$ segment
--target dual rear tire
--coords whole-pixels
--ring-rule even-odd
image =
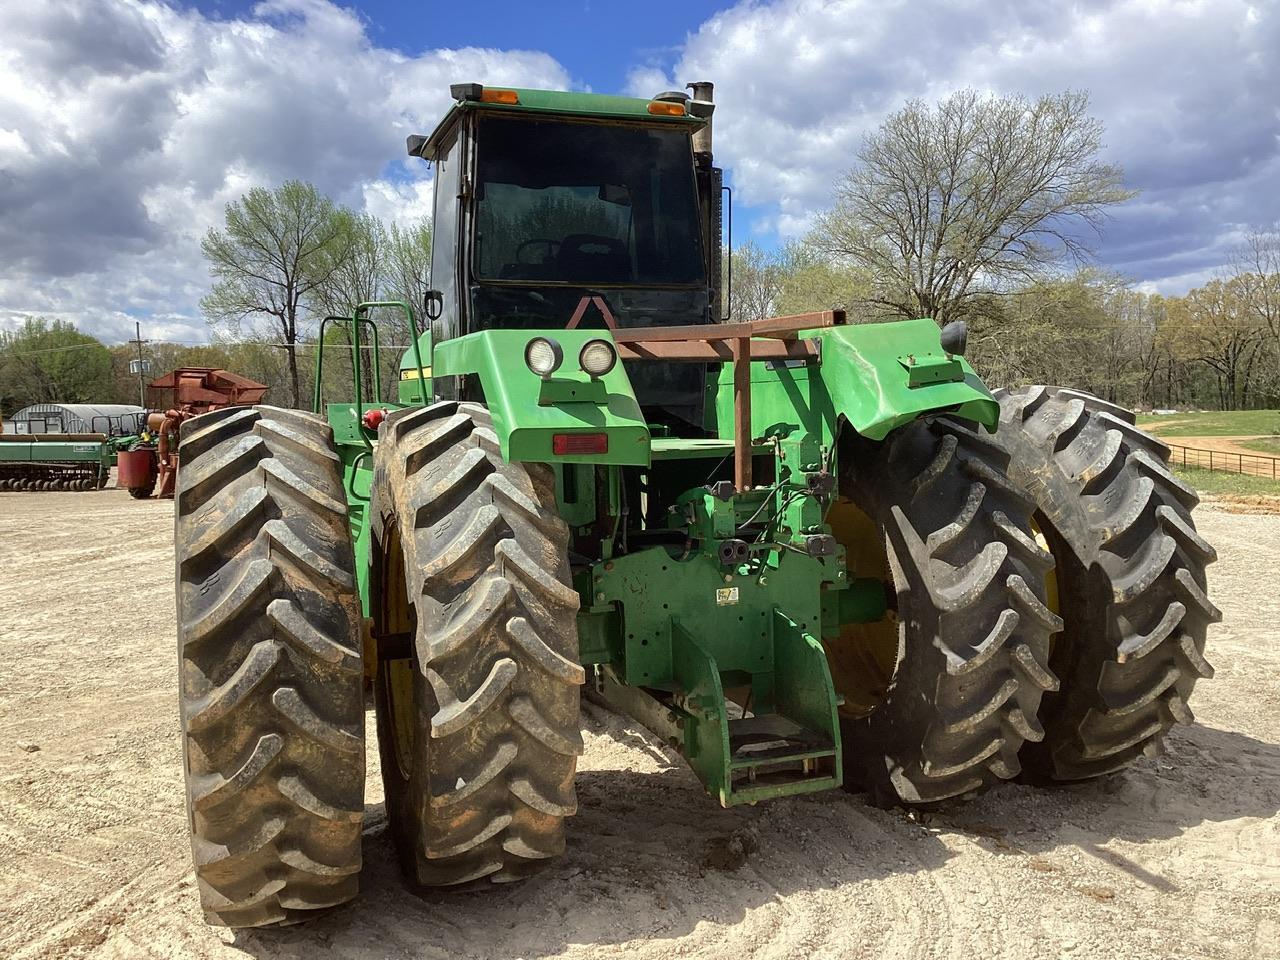
[[[884,622],[850,625],[826,642],[833,678],[846,703],[841,707],[847,786],[865,790],[879,804],[924,803],[953,797],[1018,774],[1035,782],[1085,780],[1117,771],[1140,756],[1156,754],[1172,725],[1193,720],[1187,701],[1197,680],[1213,673],[1203,654],[1208,625],[1221,617],[1207,596],[1205,570],[1216,554],[1193,526],[1196,493],[1171,473],[1166,445],[1135,427],[1133,414],[1089,395],[1058,388],[1033,387],[999,394],[1002,421],[996,434],[943,416],[909,424],[878,444],[853,436],[842,438],[840,496],[829,517],[838,537],[844,529],[852,576],[881,577],[893,585],[894,601]],[[879,559],[864,548],[875,541],[884,545]]]
[[[178,639],[181,715],[192,853],[201,900],[209,922],[237,927],[293,922],[353,897],[357,891],[364,798],[364,720],[359,606],[340,467],[329,426],[322,418],[290,409],[227,408],[198,417],[184,433],[176,512]]]
[[[888,614],[880,624],[852,624],[825,642],[837,694],[842,694],[841,721],[846,788],[866,791],[877,804],[929,803],[964,794],[1017,775],[1022,745],[1045,736],[1037,719],[1042,694],[1058,685],[1048,668],[1050,637],[1062,624],[1047,604],[1047,579],[1054,559],[1033,537],[1033,504],[1007,479],[1008,453],[996,437],[969,433],[947,418],[912,423],[878,443],[853,435],[841,438],[839,496],[828,517],[838,538],[844,540],[852,577],[882,579],[893,593]],[[879,545],[882,559],[866,548]],[[880,680],[868,688],[868,675]]]
[[[257,407],[220,410],[194,419],[182,439],[176,516],[180,690],[189,825],[199,892],[209,922],[240,927],[292,923],[356,895],[364,792],[364,715],[361,622],[341,465],[327,421],[299,411]],[[484,407],[446,403],[388,417],[371,508],[377,590],[376,631],[402,641],[380,671],[375,696],[389,819],[407,875],[422,887],[520,879],[563,850],[563,819],[574,812],[580,683],[574,616],[578,598],[569,581],[566,527],[556,513],[550,469],[504,463]]]
[[[1187,703],[1197,679],[1213,676],[1204,654],[1207,627],[1221,616],[1206,594],[1206,566],[1216,558],[1215,550],[1197,532],[1191,516],[1198,495],[1170,471],[1168,446],[1135,426],[1132,413],[1087,394],[1060,388],[1036,386],[997,394],[1001,404],[1000,436],[1011,452],[1011,478],[1035,499],[1037,521],[1057,561],[1055,583],[1066,626],[1050,654],[1050,668],[1061,681],[1060,689],[1046,696],[1041,715],[1047,736],[1024,751],[1023,764],[1029,775],[1040,780],[1083,780],[1116,771],[1140,756],[1159,753],[1163,737],[1174,724],[1194,719]]]
[[[398,655],[381,663],[376,688],[378,729],[388,813],[405,875],[419,888],[503,882],[525,878],[564,850],[564,820],[576,811],[574,776],[582,744],[579,731],[579,688],[585,677],[578,660],[576,621],[578,597],[569,576],[567,527],[556,511],[553,474],[545,465],[504,462],[488,411],[481,405],[447,401],[426,408],[400,411],[387,418],[378,450],[371,515],[380,607],[374,611],[376,633],[399,638]]]

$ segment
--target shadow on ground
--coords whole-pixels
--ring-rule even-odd
[[[684,766],[651,742],[644,749],[669,761],[661,772],[642,774],[622,769],[585,771],[578,776],[580,814],[571,822],[567,853],[538,882],[418,899],[401,885],[381,805],[370,807],[361,895],[356,901],[300,927],[236,933],[235,946],[256,957],[312,957],[317,952],[367,958],[391,956],[529,958],[558,954],[572,944],[618,945],[641,939],[675,941],[704,921],[737,924],[751,910],[792,893],[861,885],[896,874],[918,874],[940,867],[966,839],[997,855],[1037,857],[1064,847],[1094,855],[1158,890],[1176,890],[1174,881],[1152,874],[1107,844],[1115,840],[1141,844],[1171,838],[1208,821],[1270,817],[1280,809],[1280,747],[1237,733],[1196,725],[1171,735],[1166,756],[1141,761],[1125,772],[1100,781],[1048,789],[1009,783],[974,799],[925,812],[874,809],[859,795],[836,793],[775,801],[752,808],[719,809]],[[748,849],[744,858],[722,857],[731,839]]]

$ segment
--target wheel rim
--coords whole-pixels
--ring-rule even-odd
[[[1045,603],[1051,612],[1062,618],[1056,562],[1045,575],[1044,579],[1045,589]],[[1031,519],[1031,528],[1037,544],[1047,553],[1055,557],[1051,542],[1045,534],[1043,528],[1044,524],[1041,515],[1038,511]],[[1050,635],[1049,650],[1051,657],[1061,630]]]
[[[902,641],[899,617],[892,609],[887,609],[883,618],[876,622],[843,624],[837,636],[822,639],[835,691],[844,699],[838,709],[842,719],[856,719],[871,714],[885,699],[901,657]],[[845,548],[847,565],[850,577],[866,577],[882,580],[887,592],[894,590],[892,569],[883,532],[871,518],[851,500],[839,499],[830,508],[826,519],[837,541]]]
[[[406,780],[410,779],[414,764],[415,731],[416,723],[415,687],[416,669],[412,658],[382,661],[379,672],[390,719],[389,729],[393,752],[400,776]],[[381,613],[383,634],[414,632],[416,619],[408,600],[404,572],[404,562],[398,528],[388,528],[384,556]]]

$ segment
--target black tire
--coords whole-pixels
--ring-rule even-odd
[[[1081,780],[1116,771],[1141,755],[1155,753],[1172,724],[1193,720],[1187,702],[1197,679],[1213,675],[1204,655],[1207,626],[1221,617],[1206,595],[1205,567],[1217,557],[1213,548],[1197,533],[1190,515],[1199,497],[1168,469],[1169,447],[1136,427],[1132,413],[1092,396],[1072,390],[1036,386],[998,394],[1002,410],[1001,439],[1012,454],[1011,475],[1037,502],[1041,526],[1058,561],[1056,575],[1065,628],[1054,647],[1051,665],[1062,681],[1061,691],[1044,699],[1040,715],[1047,734],[1042,743],[1028,746],[1023,759],[1028,774],[1038,779]]]
[[[557,514],[552,471],[544,465],[503,462],[488,411],[482,405],[448,402],[392,414],[381,427],[372,508],[376,593],[383,601],[374,618],[378,636],[404,629],[413,635],[409,658],[381,662],[375,689],[382,765],[389,818],[406,878],[417,888],[515,880],[532,874],[564,850],[564,818],[576,812],[574,777],[582,745],[579,729],[579,696],[584,674],[577,660],[576,612],[579,600],[570,580],[567,527]]]
[[[1035,719],[1042,693],[1057,686],[1047,666],[1050,635],[1061,622],[1046,606],[1046,578],[1053,558],[1036,544],[1031,531],[1032,506],[1004,475],[1007,456],[990,435],[976,435],[948,418],[907,424],[878,444],[852,434],[841,437],[839,493],[865,513],[884,542],[896,597],[896,665],[876,704],[860,716],[841,715],[846,788],[866,790],[876,804],[929,803],[964,794],[1017,775],[1022,744],[1043,736]]]
[[[132,487],[128,488],[129,495],[134,499],[148,499],[153,495],[156,485],[154,481],[151,485],[146,487]]]
[[[221,409],[193,419],[183,432],[176,515],[178,644],[188,814],[195,870],[205,915],[211,923],[240,927],[297,921],[355,896],[358,884],[364,777],[361,621],[340,465],[328,424],[321,418],[294,410],[257,407]]]

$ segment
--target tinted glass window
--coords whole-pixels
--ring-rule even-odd
[[[691,284],[704,282],[689,133],[679,129],[490,117],[480,119],[477,149],[475,272],[480,279],[549,283]]]
[[[461,162],[459,141],[455,135],[453,141],[440,149],[435,162],[435,191],[430,278],[433,288],[442,291],[443,305],[442,318],[446,337],[456,332],[458,291],[456,281],[457,217]]]

